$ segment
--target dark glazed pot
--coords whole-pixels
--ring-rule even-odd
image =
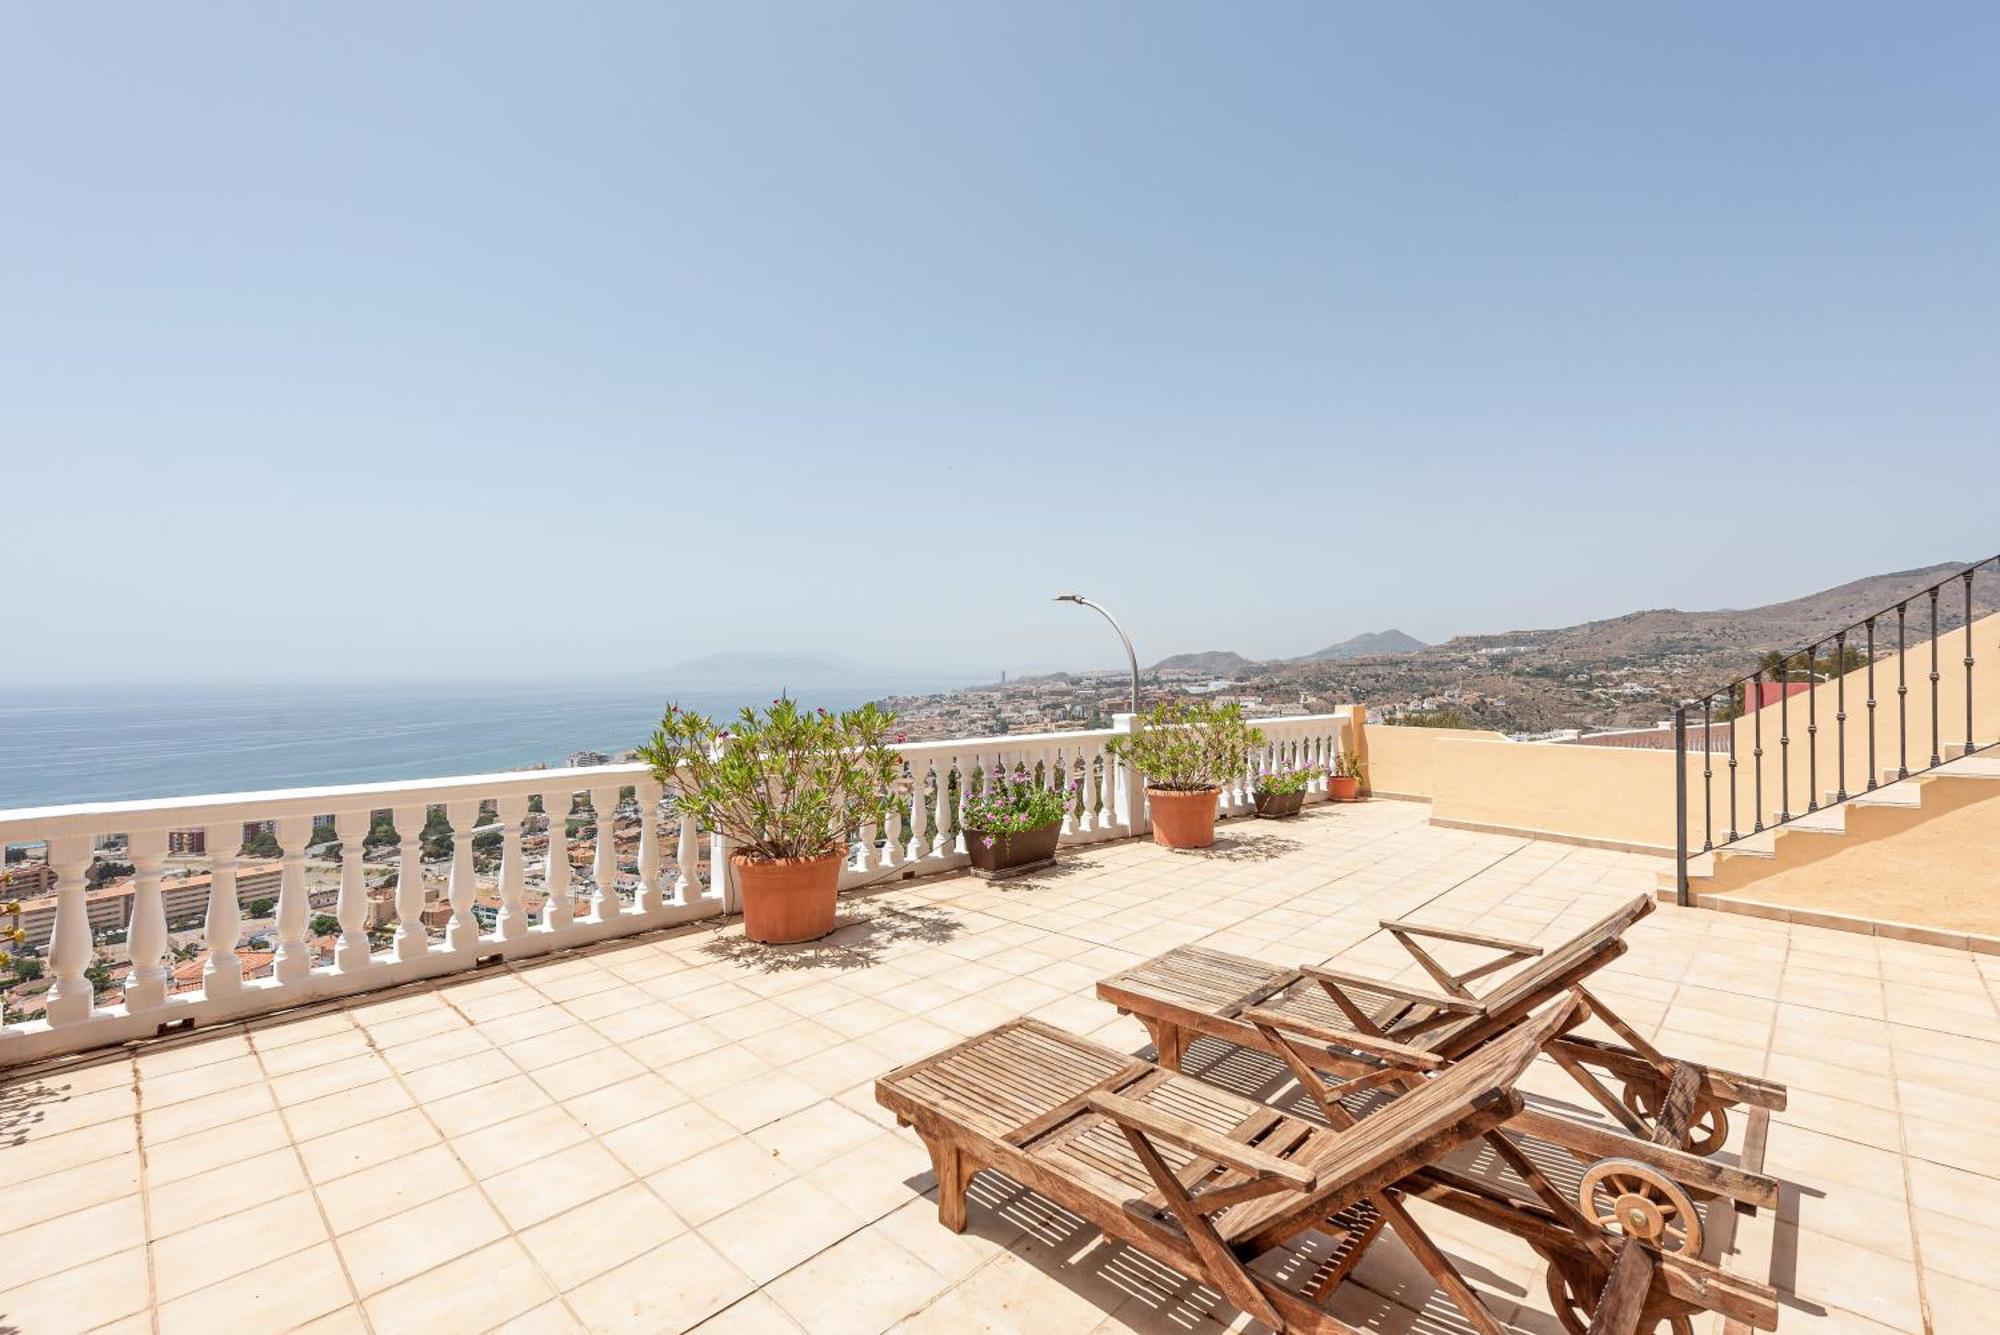
[[[970,829],[963,832],[972,868],[990,876],[1014,875],[1052,864],[1062,825],[1059,820],[1038,828],[1018,832],[989,834]]]
[[[1304,795],[1303,789],[1287,793],[1258,792],[1254,795],[1256,815],[1261,818],[1279,819],[1296,815],[1301,811]]]

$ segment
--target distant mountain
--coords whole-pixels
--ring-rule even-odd
[[[1397,629],[1390,629],[1379,632],[1363,633],[1300,657],[1297,661],[1324,661],[1415,652],[1429,647],[1426,643]]]
[[[1752,608],[1703,611],[1652,609],[1567,627],[1458,637],[1436,648],[1445,652],[1533,647],[1575,662],[1652,661],[1672,655],[1721,656],[1747,670],[1758,653],[1794,648],[1871,614],[1961,570],[1964,563],[1950,562],[1929,567],[1870,576],[1792,600]],[[1940,603],[1940,628],[1963,624],[1964,597],[1954,588]],[[1974,596],[1974,616],[1996,609],[1992,583],[1984,580]],[[1912,631],[1928,631],[1928,602],[1913,600],[1908,617]],[[1893,616],[1881,623],[1886,643],[1893,630]]]
[[[1195,653],[1186,653],[1170,656],[1153,665],[1153,670],[1180,670],[1211,674],[1215,676],[1233,676],[1262,666],[1257,662],[1232,651],[1207,651]]]

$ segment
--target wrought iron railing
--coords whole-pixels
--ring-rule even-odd
[[[1977,717],[1975,624],[1980,618],[1975,582],[1982,572],[2000,578],[2000,555],[1973,563],[1928,587],[1788,653],[1767,654],[1755,670],[1676,706],[1674,721],[1676,761],[1677,899],[1689,903],[1689,860],[1944,765],[1995,746],[2000,722]],[[1955,683],[1946,687],[1945,655],[1953,638],[1962,636],[1963,739],[1956,736]],[[1821,788],[1821,716],[1830,706],[1833,720],[1831,789]],[[1877,691],[1894,672],[1894,737],[1880,715],[1890,706]],[[1850,736],[1849,695],[1858,690],[1865,709],[1859,732]],[[1850,765],[1865,769],[1865,781],[1850,789]],[[1803,710],[1803,738],[1795,736],[1794,723]],[[1699,776],[1691,776],[1690,755],[1700,758]],[[1804,809],[1794,811],[1794,799],[1802,789]],[[1767,786],[1766,755],[1776,769]],[[1918,750],[1915,766],[1909,752],[1914,735]],[[1717,783],[1717,758],[1723,759],[1722,784]],[[1883,763],[1893,742],[1893,766]],[[1913,665],[1920,684],[1910,684]]]

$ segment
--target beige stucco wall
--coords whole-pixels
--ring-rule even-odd
[[[1444,740],[1433,750],[1433,820],[1443,823],[1542,833],[1620,846],[1670,852],[1673,846],[1674,756],[1672,752],[1582,747],[1457,737]]]
[[[1501,733],[1479,730],[1440,729],[1377,725],[1367,728],[1369,774],[1372,790],[1376,795],[1404,797],[1434,798],[1436,793],[1437,751],[1440,744],[1451,739],[1505,740]]]

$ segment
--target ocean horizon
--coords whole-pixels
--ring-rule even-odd
[[[0,809],[450,776],[562,763],[571,754],[587,751],[615,754],[649,738],[669,701],[716,716],[769,702],[770,689],[673,691],[650,685],[436,684],[409,686],[336,686],[10,689],[0,696]],[[793,690],[794,697],[819,707],[848,708],[898,691],[889,687]]]

